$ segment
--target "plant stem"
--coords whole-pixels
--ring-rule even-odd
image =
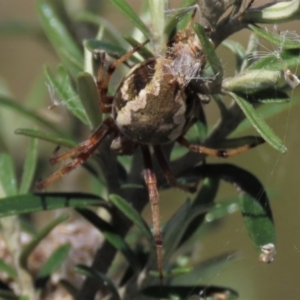
[[[166,37],[164,33],[165,23],[165,18],[166,2],[168,1],[162,0],[149,0],[149,7],[151,16],[152,30],[152,45],[153,51],[155,55],[161,55],[164,53],[166,46]]]

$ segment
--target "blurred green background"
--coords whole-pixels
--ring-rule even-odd
[[[257,176],[265,187],[269,194],[277,230],[277,254],[273,263],[269,265],[258,263],[258,254],[254,249],[244,227],[243,220],[238,212],[232,214],[223,221],[217,229],[196,244],[199,248],[198,259],[202,260],[233,250],[237,250],[243,254],[240,259],[210,275],[205,281],[200,277],[196,279],[201,283],[226,286],[236,289],[240,294],[240,299],[254,299],[258,300],[273,299],[300,299],[300,224],[299,220],[300,212],[300,178],[299,174],[300,164],[299,150],[300,146],[299,130],[300,131],[299,104],[291,104],[296,101],[300,104],[298,89],[293,91],[291,103],[281,104],[286,106],[286,111],[267,121],[273,129],[284,141],[288,149],[287,153],[283,155],[277,152],[267,145],[261,146],[237,157],[229,158],[228,162],[233,163],[248,170]],[[54,68],[58,62],[48,45],[28,36],[16,35],[6,36],[1,30],[0,43],[0,79],[13,98],[20,102],[24,102],[29,96],[33,83],[44,81],[42,74],[44,64]],[[12,113],[5,109],[1,108],[0,130],[4,133],[6,146],[13,155],[17,166],[17,171],[21,169],[26,152],[26,138],[14,135],[14,130],[19,127],[26,127],[28,123],[17,115]],[[27,22],[31,24],[38,24],[38,20],[35,10],[35,4],[33,0],[0,0],[0,22],[14,21]],[[41,102],[33,102],[29,104],[63,127],[68,116],[64,108],[59,106],[51,110],[47,109],[51,104],[46,85],[42,85],[40,92]],[[178,191],[162,192],[162,219],[169,217],[178,205],[186,200],[187,196],[184,192]],[[106,5],[103,16],[107,17],[118,28],[130,28],[130,24],[124,23],[124,19],[119,14],[115,15],[112,6]],[[229,52],[221,46],[218,50],[226,71],[231,75],[234,69],[233,59]],[[66,184],[71,189],[74,176],[80,176],[80,170],[53,186],[50,190],[66,190]],[[235,188],[223,182],[218,196],[219,200],[237,195]],[[208,115],[209,124],[213,125],[218,118],[216,106],[212,103],[205,108]],[[40,152],[43,157],[49,157],[54,149],[46,143],[41,143]],[[278,30],[299,30],[300,21],[285,25],[280,25]],[[232,37],[245,45],[248,34],[244,31]],[[79,0],[73,0],[74,6],[81,4]],[[140,0],[128,1],[132,4],[139,4]],[[170,0],[171,4],[175,7],[177,2]],[[45,177],[45,174],[38,174],[38,177]],[[253,129],[249,134],[256,134]],[[216,161],[210,157],[208,161]],[[82,187],[81,192],[88,188]]]

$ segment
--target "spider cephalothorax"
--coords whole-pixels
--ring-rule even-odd
[[[198,145],[192,145],[184,138],[184,134],[198,119],[198,109],[201,104],[201,100],[189,85],[190,81],[194,80],[200,83],[204,80],[201,76],[206,60],[206,56],[201,46],[200,40],[193,30],[190,23],[186,29],[178,32],[168,44],[166,55],[149,59],[133,67],[122,81],[113,97],[107,95],[108,87],[111,76],[117,67],[124,62],[135,52],[146,44],[146,42],[131,50],[109,66],[105,74],[104,70],[105,54],[101,54],[101,64],[98,72],[97,81],[99,96],[99,105],[102,113],[112,113],[95,131],[87,140],[63,154],[53,156],[50,161],[54,164],[72,158],[71,162],[45,180],[38,183],[37,188],[42,189],[85,162],[97,149],[104,138],[111,133],[113,137],[111,148],[121,154],[132,154],[137,147],[141,148],[144,161],[144,179],[149,192],[149,197],[151,205],[156,248],[158,269],[162,281],[162,239],[160,227],[160,216],[158,203],[159,199],[156,178],[153,168],[150,147],[153,147],[154,154],[166,178],[170,185],[190,192],[196,189],[179,183],[173,175],[163,154],[161,145],[176,141],[192,151],[209,155],[226,157],[240,153],[264,141],[258,138],[257,143],[230,150],[217,150]]]

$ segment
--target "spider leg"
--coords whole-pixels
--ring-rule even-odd
[[[94,132],[87,140],[79,144],[79,145],[72,149],[60,155],[56,155],[57,152],[54,152],[54,155],[50,158],[50,162],[52,165],[58,163],[67,159],[71,157],[75,157],[80,154],[86,152],[95,145],[99,143],[107,134],[110,131],[114,128],[114,122],[112,118],[107,118]]]
[[[96,80],[98,91],[100,91],[99,100],[99,104],[100,108],[103,113],[111,113],[111,105],[113,101],[113,97],[107,95],[107,88],[106,91],[103,93],[101,93],[102,89],[104,74],[105,52],[104,54],[104,52],[100,54],[100,63],[97,75],[97,79]]]
[[[96,149],[97,147],[90,149],[90,152],[83,153],[66,165],[61,169],[52,174],[52,175],[45,180],[37,182],[36,186],[38,190],[46,188],[49,185],[56,181],[63,176],[68,173],[75,169],[78,166],[84,163],[93,153]]]
[[[155,174],[153,168],[152,161],[150,153],[148,146],[142,145],[141,144],[141,148],[145,167],[144,172],[144,178],[148,191],[152,214],[152,219],[154,231],[154,237],[156,249],[157,261],[157,266],[159,274],[161,284],[163,284],[163,268],[162,263],[163,265],[162,244],[162,235],[160,227],[160,220],[159,199],[159,195],[157,187],[157,182]]]
[[[63,176],[73,170],[78,166],[83,164],[96,150],[100,143],[103,139],[113,128],[113,119],[108,117],[103,123],[92,135],[89,139],[82,143],[78,146],[63,154],[62,155],[51,158],[51,163],[56,163],[67,159],[71,157],[75,157],[71,162],[67,164],[62,168],[54,173],[46,179],[37,183],[36,186],[39,189],[43,189]]]
[[[196,191],[196,186],[192,186],[186,185],[179,183],[175,177],[174,176],[162,151],[161,147],[156,145],[157,146],[153,146],[155,155],[161,168],[164,175],[170,185],[171,186],[176,187],[185,191],[192,193]]]
[[[109,82],[111,77],[115,70],[120,64],[124,62],[137,51],[149,42],[149,40],[148,40],[143,43],[138,45],[131,50],[126,53],[121,57],[113,63],[108,66],[105,78],[103,75],[104,63],[105,59],[105,55],[103,52],[101,59],[101,61],[97,77],[97,85],[100,95],[99,102],[102,112],[109,113],[111,112],[111,106],[113,99],[113,97],[107,96]]]
[[[185,138],[181,136],[177,140],[178,143],[189,149],[194,152],[201,153],[207,155],[220,157],[225,158],[239,154],[259,145],[265,142],[263,138],[258,137],[256,141],[256,142],[232,149],[228,150],[224,149],[214,149],[200,145],[194,144],[189,143]]]

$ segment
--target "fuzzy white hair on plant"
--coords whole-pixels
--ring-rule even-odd
[[[165,74],[169,74],[173,76],[178,82],[182,86],[188,85],[191,80],[196,80],[203,79],[200,74],[201,66],[201,61],[199,57],[195,57],[195,55],[191,53],[190,45],[181,43],[180,47],[180,51],[176,51],[175,57],[171,59],[167,59],[168,63],[165,64]],[[169,49],[169,53],[173,53],[173,48]]]
[[[171,9],[169,9],[165,10],[166,17],[170,17],[177,16],[175,17],[179,20],[188,13],[195,10],[198,12],[200,11],[200,8],[198,4],[194,4],[196,5],[186,6],[188,7],[182,7]]]
[[[287,30],[282,32],[278,31],[278,28],[276,23],[273,30],[278,32],[278,33],[280,37],[281,41],[280,45],[275,49],[272,51],[265,46],[259,43],[259,46],[265,49],[265,51],[258,51],[253,54],[248,56],[248,59],[255,59],[273,56],[279,61],[281,62],[283,66],[282,70],[284,78],[287,84],[293,89],[300,85],[300,80],[290,69],[285,66],[283,61],[281,55],[284,50],[284,45],[285,41],[295,41],[300,43],[300,36],[294,31]],[[265,28],[265,31],[268,32],[268,28]]]

